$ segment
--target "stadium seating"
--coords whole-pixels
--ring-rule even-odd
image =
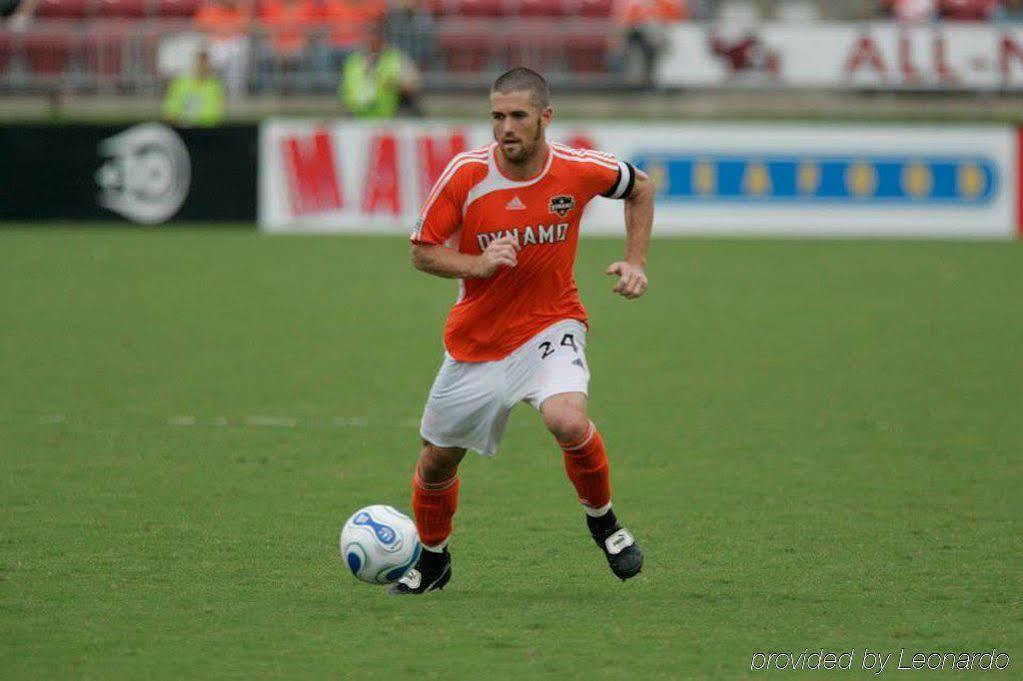
[[[27,83],[107,90],[113,88],[132,90],[158,82],[154,56],[165,37],[194,29],[192,18],[205,0],[40,0],[35,20],[24,35],[4,34],[0,47],[0,84]],[[438,19],[436,41],[437,69],[452,74],[456,80],[483,73],[492,73],[511,64],[528,64],[538,68],[592,74],[606,72],[608,36],[617,29],[609,20],[614,0],[423,0],[424,7]],[[513,30],[507,25],[494,22],[515,22]]]
[[[69,18],[74,19],[83,18],[91,14],[92,6],[92,0],[40,0],[36,10],[36,15],[45,18]]]
[[[14,50],[14,41],[13,36],[0,29],[0,80],[2,80],[2,74],[6,73],[10,65]]]
[[[453,9],[455,14],[464,17],[500,17],[505,15],[506,9],[504,0],[461,0],[456,4],[446,5],[446,9]]]
[[[133,66],[132,58],[137,41],[133,40],[133,21],[106,21],[94,27],[82,40],[82,60],[88,74],[98,85],[120,86],[126,74],[125,69]]]
[[[579,0],[577,7],[577,14],[581,17],[603,19],[611,16],[613,7],[613,0]]]
[[[568,18],[585,18],[606,19],[612,15],[614,0],[424,0],[424,6],[434,17],[504,17],[508,16]]]
[[[607,67],[608,47],[608,40],[607,35],[598,35],[578,36],[573,38],[566,47],[566,59],[568,71],[578,73],[598,73],[606,71]]]
[[[494,45],[490,35],[467,35],[463,33],[449,33],[445,32],[439,37],[437,46],[440,57],[447,70],[457,73],[476,72],[486,68],[490,62],[494,52]]]
[[[520,0],[518,8],[518,15],[525,17],[566,17],[569,13],[569,9],[565,0]]]
[[[140,18],[149,14],[149,9],[147,0],[96,0],[97,4],[97,15],[105,17],[115,17]]]
[[[201,4],[201,0],[156,0],[153,4],[154,12],[157,16],[164,17],[190,17],[194,15]]]
[[[501,64],[518,64],[530,67],[542,72],[565,69],[566,47],[570,43],[562,35],[547,33],[527,33],[522,35],[509,36],[503,46],[505,58]]]
[[[70,26],[63,25],[59,27],[53,27],[44,34],[32,33],[24,36],[22,43],[28,72],[51,82],[66,74],[69,68],[76,45],[76,34]]]
[[[423,0],[423,6],[426,11],[435,17],[440,17],[451,12],[450,11],[447,6],[449,4],[448,0]]]
[[[115,17],[137,18],[150,17],[191,18],[202,4],[202,0],[40,0],[35,15],[40,18],[90,18],[99,19]]]

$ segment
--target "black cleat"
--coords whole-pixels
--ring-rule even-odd
[[[417,595],[436,590],[442,590],[451,578],[451,558],[446,546],[441,553],[423,550],[415,566],[411,569],[395,584],[387,591],[393,595]]]
[[[587,517],[587,523],[594,541],[603,550],[611,570],[616,576],[624,581],[639,574],[643,565],[644,555],[642,550],[629,531],[621,526],[615,517],[613,511],[609,510],[607,514],[599,518]]]

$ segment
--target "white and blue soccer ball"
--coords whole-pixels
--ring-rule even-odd
[[[345,523],[340,536],[340,550],[342,559],[356,578],[369,583],[384,584],[396,582],[417,563],[421,550],[421,546],[415,524],[410,518],[390,505],[371,505],[358,510]]]

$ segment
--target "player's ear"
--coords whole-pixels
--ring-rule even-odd
[[[542,111],[540,116],[541,120],[544,124],[548,124],[551,122],[553,115],[553,110],[551,106],[546,106]]]

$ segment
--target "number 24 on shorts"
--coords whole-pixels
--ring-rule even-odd
[[[559,345],[571,347],[576,354],[578,354],[578,349],[575,342],[574,335],[570,333],[565,333]],[[542,350],[541,359],[545,359],[556,351],[555,349],[550,341],[544,341],[537,346]]]

